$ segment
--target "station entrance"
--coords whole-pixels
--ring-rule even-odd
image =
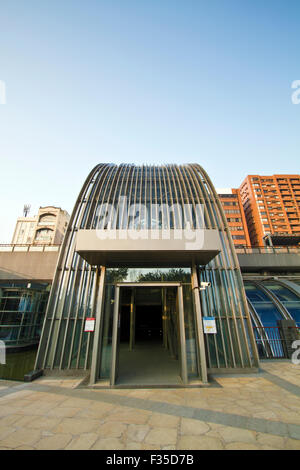
[[[181,285],[177,283],[137,284],[121,283],[116,286],[113,325],[112,352],[111,385],[120,386],[149,386],[178,385],[183,384],[187,381],[183,302]]]

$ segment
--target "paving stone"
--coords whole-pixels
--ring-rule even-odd
[[[14,450],[22,450],[20,451],[25,450],[35,450],[35,449],[34,447],[26,446],[22,446],[18,447]]]
[[[60,419],[56,418],[47,417],[43,416],[44,417],[35,417],[35,419],[31,421],[30,420],[26,426],[28,428],[39,429],[43,429],[50,430],[56,426],[60,423]]]
[[[16,429],[15,427],[11,426],[4,425],[0,424],[0,441],[6,438],[6,436],[7,436],[15,431]],[[2,445],[2,442],[1,443]]]
[[[35,421],[37,417],[36,416],[32,416],[28,415],[29,416],[24,416],[16,415],[18,418],[16,422],[14,424],[15,427],[25,427],[33,421]]]
[[[127,433],[127,440],[129,441],[142,442],[145,438],[150,429],[150,425],[141,425],[131,424],[128,426]]]
[[[300,439],[300,427],[299,425],[289,424],[287,425],[290,437],[294,439]]]
[[[39,440],[34,446],[37,450],[61,450],[66,448],[66,447],[72,439],[72,435],[70,434],[56,434],[53,436],[45,437]]]
[[[177,429],[174,429],[162,427],[157,427],[155,428],[150,430],[145,439],[145,443],[147,444],[163,446],[171,445],[175,445],[176,444],[177,436]]]
[[[234,442],[226,445],[226,450],[262,450],[260,446],[257,445],[244,442]]]
[[[8,434],[1,442],[1,445],[13,448],[19,447],[23,445],[31,445],[38,441],[39,440],[41,435],[39,430],[32,430],[28,433],[28,429],[22,428],[23,429],[18,429],[13,432]]]
[[[110,412],[114,411],[115,407],[113,404],[102,402],[93,402],[92,404],[87,407],[87,410],[98,412]]]
[[[263,376],[217,378],[220,388],[182,389],[113,390],[73,389],[79,379],[54,379],[26,384],[22,390],[18,384],[14,391],[15,383],[0,382],[0,397],[0,445],[2,449],[27,448],[42,446],[52,448],[88,448],[92,447],[109,448],[114,445],[131,450],[147,448],[151,450],[181,448],[196,449],[221,447],[243,449],[300,449],[300,368],[293,366],[287,361],[283,363],[272,361],[262,366],[270,373]],[[50,392],[45,389],[35,387],[45,384]],[[56,441],[58,435],[64,442]]]
[[[47,416],[52,417],[63,418],[63,417],[67,418],[68,417],[72,417],[81,411],[82,411],[81,408],[63,407],[56,407],[48,412],[47,415]]]
[[[69,398],[65,400],[59,405],[65,408],[71,407],[69,408],[77,408],[82,409],[92,405],[93,401],[82,398]]]
[[[194,435],[194,436],[203,434],[207,433],[210,429],[210,427],[205,423],[198,420],[189,419],[185,418],[182,418],[180,431],[182,435]]]
[[[123,450],[125,447],[123,443],[120,439],[114,438],[100,438],[102,439],[98,439],[91,449],[94,450]]]
[[[125,449],[128,450],[141,450],[142,448],[142,444],[139,442],[130,442],[126,443]]]
[[[258,433],[257,438],[256,437],[258,445],[268,446],[279,449],[281,449],[281,450],[285,448],[285,439],[284,437],[268,434],[262,433]]]
[[[292,439],[289,438],[285,440],[285,449],[288,450],[300,450],[300,440]]]
[[[109,413],[110,412],[104,409],[103,410],[99,409],[87,408],[85,408],[76,413],[76,418],[88,418],[92,419],[103,420]]]
[[[112,422],[107,422],[97,427],[97,434],[103,438],[105,437],[114,438],[121,437],[126,430],[128,426],[122,423]]]
[[[148,421],[149,417],[149,412],[142,411],[138,411],[134,409],[124,411],[121,409],[117,409],[114,413],[110,414],[109,419],[111,421],[117,421],[122,423],[133,424],[144,424]]]
[[[16,408],[12,406],[2,405],[0,405],[0,418],[2,421],[2,418],[16,413]]]
[[[178,450],[223,450],[223,445],[220,439],[204,436],[182,436],[179,440],[178,444],[176,446]]]
[[[256,441],[256,437],[255,432],[244,429],[231,427],[225,427],[227,428],[222,428],[218,431],[225,443],[236,442],[255,443]]]
[[[16,415],[8,415],[4,417],[1,418],[0,421],[1,426],[8,426],[12,425],[18,421],[20,417],[21,416],[14,414]]]
[[[44,402],[38,403],[39,402],[31,404],[30,405],[20,410],[19,411],[20,414],[30,416],[34,415],[37,416],[41,416],[47,413],[51,410],[53,409],[53,404]]]
[[[157,413],[153,413],[149,420],[147,424],[154,427],[168,427],[173,428],[177,427],[180,421],[180,417],[176,416],[173,416],[165,414]]]
[[[63,418],[59,424],[53,429],[53,432],[60,433],[77,435],[83,433],[92,432],[96,430],[99,426],[99,422],[97,420],[85,419],[67,418]]]
[[[92,447],[99,437],[98,434],[94,433],[85,433],[74,439],[67,445],[65,449],[68,450],[88,450]]]
[[[156,444],[158,445],[149,444],[145,443],[142,443],[141,448],[143,450],[159,450],[161,449],[160,445]]]

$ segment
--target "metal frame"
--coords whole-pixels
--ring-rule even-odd
[[[97,271],[97,277],[95,285],[95,289],[98,291],[96,297],[95,304],[95,316],[96,320],[95,325],[94,338],[92,356],[91,367],[90,380],[90,384],[94,384],[96,382],[98,374],[99,366],[101,362],[101,343],[102,317],[103,311],[104,291],[105,271],[105,267],[101,267],[101,272]]]
[[[148,287],[157,287],[161,288],[172,287],[177,287],[178,307],[178,312],[180,340],[180,367],[183,384],[188,384],[187,362],[184,320],[184,310],[182,288],[181,283],[175,282],[144,282],[139,283],[133,282],[115,283],[115,295],[114,306],[113,321],[112,344],[111,371],[110,384],[113,388],[116,384],[117,365],[118,357],[118,350],[117,352],[118,344],[119,325],[120,295],[120,287],[131,287],[135,288],[139,287],[143,288]]]

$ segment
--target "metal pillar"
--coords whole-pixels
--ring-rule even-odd
[[[135,344],[135,288],[132,288],[131,294],[130,313],[130,338],[129,349],[131,352],[134,348]]]
[[[100,335],[102,320],[102,314],[104,295],[105,268],[105,267],[102,266],[101,268],[97,270],[97,278],[95,284],[96,293],[95,312],[95,326],[93,347],[91,365],[90,384],[94,384],[98,377],[99,364],[101,363],[101,346]]]
[[[180,339],[181,364],[181,368],[182,380],[184,384],[188,384],[187,362],[186,349],[185,331],[184,320],[183,294],[182,290],[182,287],[181,284],[178,288],[178,315],[179,319]]]
[[[119,304],[120,292],[120,288],[117,284],[116,286],[114,307],[113,320],[112,345],[111,368],[110,385],[112,386],[116,385],[115,384],[117,373],[117,355],[118,341],[119,319]]]
[[[198,349],[200,358],[201,372],[201,378],[204,383],[208,383],[207,372],[206,355],[205,348],[203,326],[202,319],[202,315],[199,291],[199,286],[196,266],[194,263],[192,266],[192,287],[194,299],[195,311],[196,336],[198,343]]]

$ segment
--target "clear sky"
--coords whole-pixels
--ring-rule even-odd
[[[10,242],[17,217],[22,215],[23,204],[28,203],[32,206],[31,216],[35,214],[39,206],[55,205],[71,211],[78,193],[89,171],[99,162],[166,163],[198,162],[204,167],[217,187],[238,187],[247,174],[299,173],[300,123],[300,105],[291,104],[292,82],[300,79],[300,0],[31,0],[2,0],[0,35],[0,80],[6,84],[6,104],[0,104],[0,143],[1,173],[0,195],[1,213],[0,243]]]

